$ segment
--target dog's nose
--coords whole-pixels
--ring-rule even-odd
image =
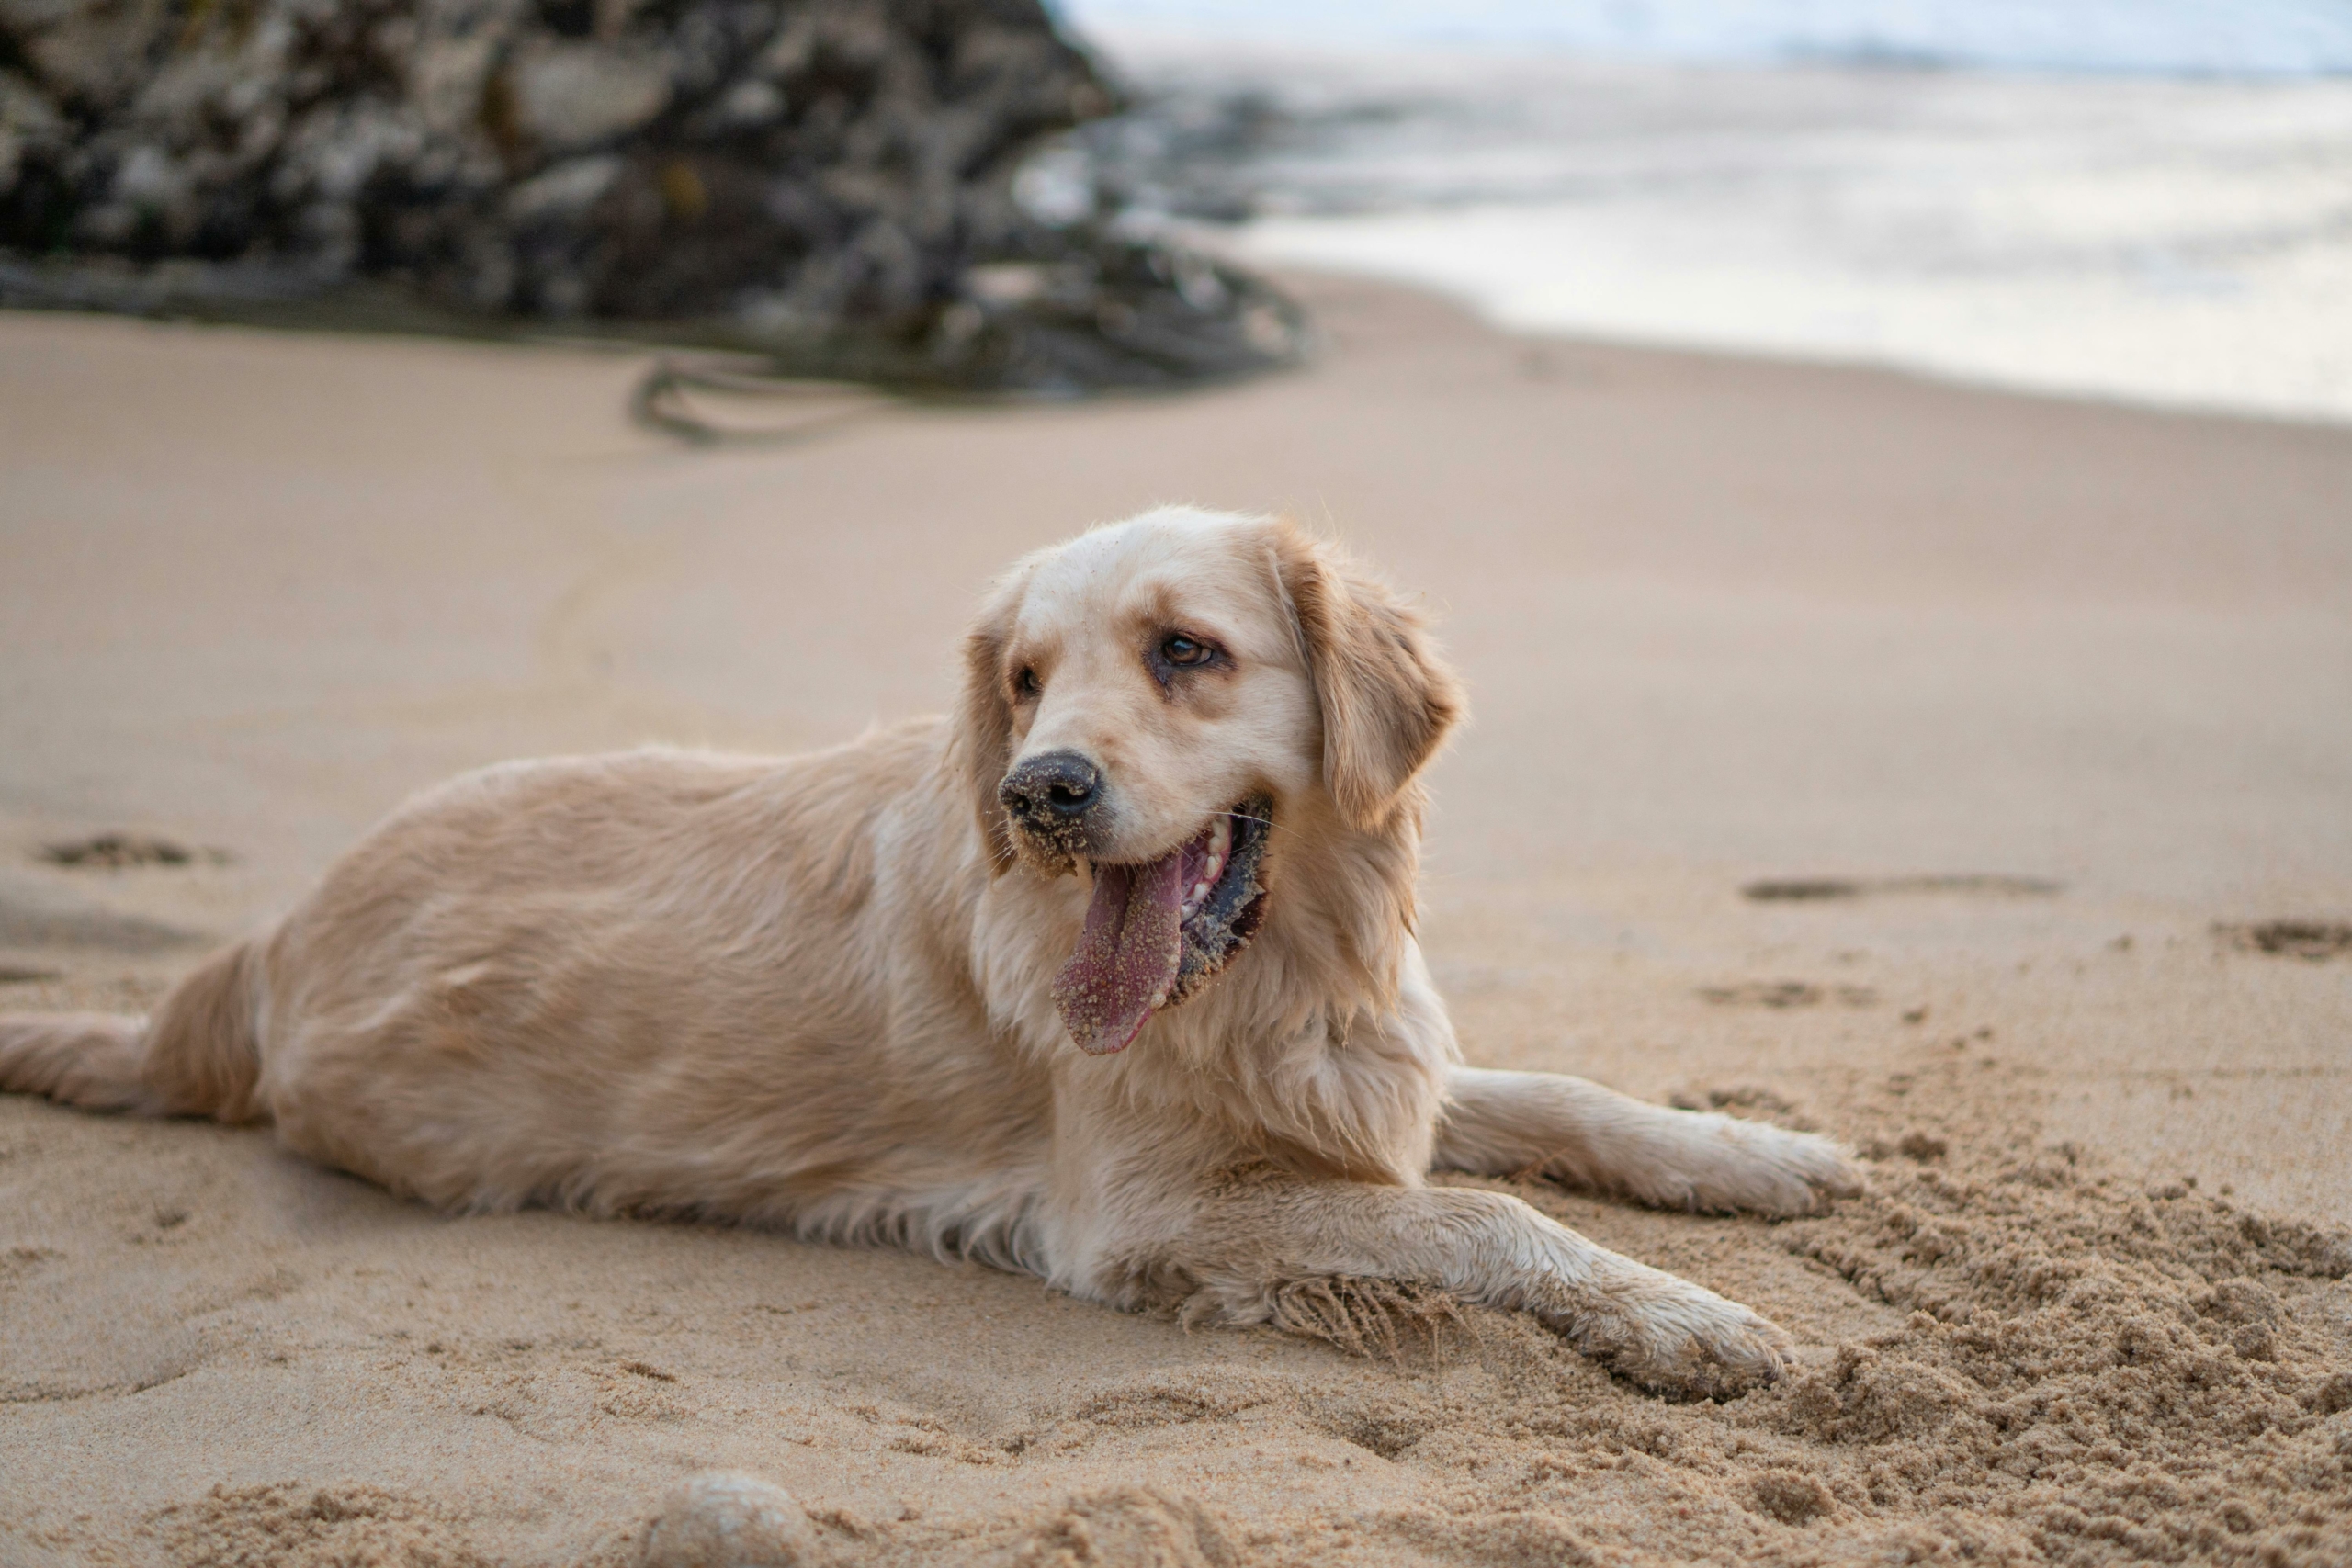
[[[1092,809],[1102,796],[1102,781],[1099,770],[1080,753],[1066,750],[1042,754],[1015,766],[1000,784],[999,799],[1014,817],[1040,826],[1078,821]]]

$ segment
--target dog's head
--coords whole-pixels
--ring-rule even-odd
[[[1051,875],[1087,867],[1094,888],[1078,947],[1054,983],[1055,1000],[1075,1040],[1091,1053],[1122,1049],[1153,1013],[1192,996],[1250,942],[1267,917],[1274,837],[1287,823],[1330,820],[1344,831],[1379,835],[1418,810],[1414,781],[1460,712],[1460,690],[1409,608],[1326,545],[1282,522],[1166,508],[1027,558],[1010,574],[967,641],[962,739],[980,830],[1000,874],[1021,862]]]

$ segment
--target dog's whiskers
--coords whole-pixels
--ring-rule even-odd
[[[1234,811],[1226,811],[1216,815],[1255,824],[1264,829],[1268,839],[1277,830],[1287,830],[1286,827],[1275,823],[1269,819]]]

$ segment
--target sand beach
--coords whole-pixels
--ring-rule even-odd
[[[697,449],[627,422],[642,354],[0,314],[0,1007],[141,1009],[214,942],[283,909],[340,850],[411,791],[492,760],[659,742],[788,752],[950,702],[957,635],[989,575],[1021,551],[1162,501],[1287,513],[1334,533],[1425,595],[1471,688],[1474,721],[1434,771],[1422,938],[1471,1057],[1824,1128],[1866,1155],[1871,1193],[1790,1224],[1645,1213],[1535,1184],[1513,1189],[1602,1242],[1754,1303],[1803,1342],[1797,1377],[1731,1404],[1671,1404],[1614,1382],[1521,1318],[1475,1312],[1366,1356],[1269,1331],[1200,1331],[1071,1302],[1028,1278],[712,1227],[430,1213],[278,1152],[266,1131],[107,1120],[0,1098],[0,1564],[629,1563],[665,1490],[706,1470],[748,1472],[790,1491],[826,1563],[2346,1562],[2352,1550],[2352,428],[2140,410],[1974,389],[1901,374],[1513,336],[1393,284],[1293,274],[1326,339],[1307,369],[1190,395],[980,408],[838,399],[840,417],[796,438]]]

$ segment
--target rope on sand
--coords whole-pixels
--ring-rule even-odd
[[[712,355],[685,358],[664,354],[641,377],[628,400],[632,422],[698,446],[797,445],[897,406],[903,399],[843,383],[795,377],[762,366],[763,362],[744,355]],[[739,423],[713,420],[695,402],[715,399],[825,405],[782,423]]]

